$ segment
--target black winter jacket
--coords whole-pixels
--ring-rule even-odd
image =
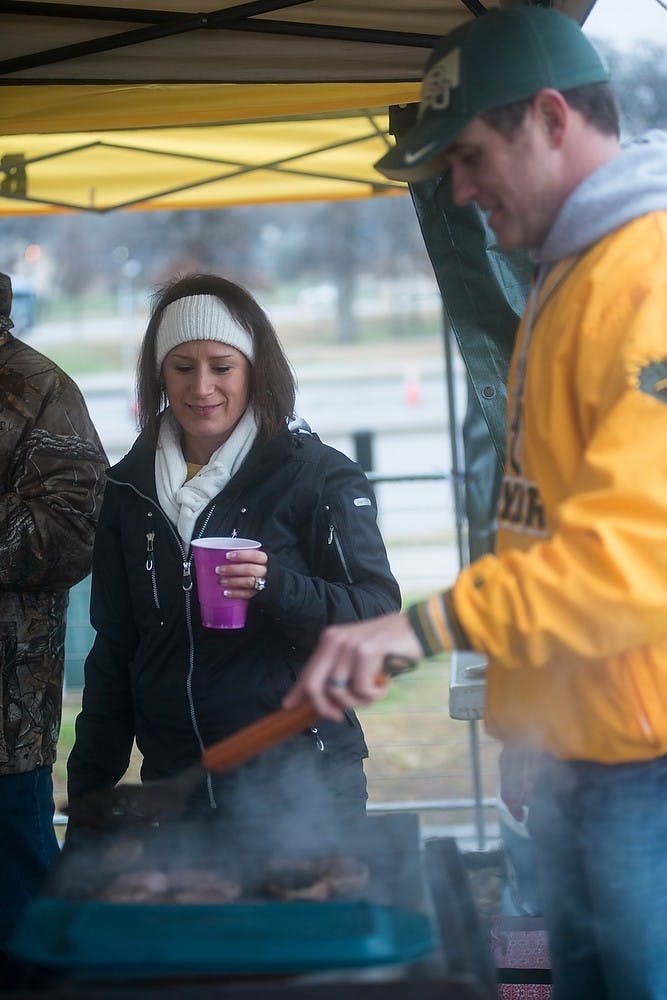
[[[91,612],[96,638],[86,663],[82,714],[77,719],[76,740],[69,762],[69,798],[118,782],[127,767],[134,737],[143,756],[143,780],[172,774],[198,758],[202,748],[279,707],[325,626],[371,617],[400,608],[400,596],[376,522],[376,506],[371,487],[359,466],[309,433],[287,431],[266,444],[256,443],[236,475],[200,515],[192,537],[234,535],[259,539],[269,558],[266,588],[250,601],[245,629],[213,631],[202,626],[191,570],[192,549],[185,551],[175,529],[157,503],[154,474],[155,452],[141,436],[126,457],[110,470],[94,549]],[[359,759],[368,755],[357,717],[351,712],[343,724],[325,723],[296,739],[300,746]]]

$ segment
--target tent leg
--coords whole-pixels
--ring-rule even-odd
[[[455,519],[459,569],[468,564],[467,549],[464,538],[465,512],[465,472],[461,469],[457,411],[457,403],[453,347],[454,335],[444,308],[442,327],[444,348],[446,388],[451,459],[451,477]],[[475,807],[475,825],[478,851],[484,850],[486,841],[485,819],[483,805],[481,762],[478,723],[473,719],[468,722],[469,730],[470,753]]]
[[[458,430],[456,389],[453,366],[453,332],[446,313],[443,307],[442,318],[442,327],[444,347],[446,390],[451,460],[451,475],[459,569],[468,563],[466,555],[467,548],[464,537],[465,514],[464,481],[465,474],[461,467],[459,435]]]

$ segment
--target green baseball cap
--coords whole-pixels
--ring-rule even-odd
[[[440,164],[432,162],[471,120],[483,112],[529,98],[543,88],[552,88],[562,92],[586,84],[609,81],[610,74],[601,57],[573,19],[554,9],[521,5],[512,9],[491,11],[457,28],[437,43],[425,66],[417,122],[374,167],[388,178],[407,181],[425,180],[438,171]]]

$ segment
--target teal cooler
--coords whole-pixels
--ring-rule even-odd
[[[104,859],[118,858],[119,835],[90,835],[67,843],[41,896],[29,904],[7,946],[8,953],[22,966],[74,981],[109,981],[154,979],[163,977],[285,975],[322,970],[411,963],[432,954],[437,947],[437,931],[422,870],[416,817],[376,817],[367,821],[368,836],[351,841],[342,852],[363,861],[369,869],[368,889],[361,899],[334,898],[324,901],[274,900],[261,892],[264,855],[245,855],[216,824],[175,824],[126,834],[129,843],[141,838],[142,848],[136,870],[155,870],[159,857],[166,871],[173,871],[180,858],[206,859],[207,867],[226,876],[236,871],[244,888],[243,898],[225,903],[115,903],[98,898],[112,876]]]
[[[315,902],[273,902],[191,905],[157,905],[84,902],[74,903],[45,897],[32,902],[9,945],[8,952],[21,962],[77,980],[131,980],[162,977],[280,975],[317,970],[412,962],[431,953],[435,946],[431,920],[426,914],[399,908],[355,901]]]

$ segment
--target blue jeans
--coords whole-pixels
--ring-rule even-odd
[[[27,773],[0,776],[0,947],[7,940],[25,905],[38,891],[59,850],[53,827],[54,804],[51,767],[43,767]]]
[[[534,841],[544,915],[548,932],[553,974],[553,1000],[665,1000],[667,996],[667,756],[649,762],[614,765],[559,761],[547,757],[538,775],[530,807],[528,827]]]

